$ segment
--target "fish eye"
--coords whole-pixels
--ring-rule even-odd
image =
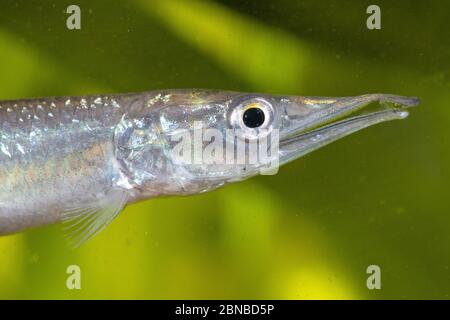
[[[230,120],[231,127],[237,130],[239,136],[250,139],[256,139],[267,135],[273,130],[275,117],[274,108],[269,100],[259,97],[251,96],[247,96],[235,100],[233,108],[231,109]]]
[[[235,122],[241,129],[248,130],[262,129],[268,127],[270,123],[273,116],[273,110],[271,104],[265,100],[260,98],[252,98],[241,101],[233,111],[234,115]]]
[[[265,114],[263,110],[261,108],[257,107],[253,107],[246,109],[243,114],[243,123],[249,128],[257,128],[264,124],[265,120]]]

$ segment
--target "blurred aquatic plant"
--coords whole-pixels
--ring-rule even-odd
[[[0,242],[0,255],[1,259],[0,268],[0,297],[16,296],[20,296],[20,289],[25,285],[24,280],[24,265],[26,262],[26,248],[23,235],[17,235],[2,239]]]
[[[308,53],[306,46],[288,34],[265,26],[212,2],[206,1],[145,1],[138,1],[147,12],[159,20],[182,39],[200,50],[240,78],[246,81],[256,89],[271,92],[287,91],[292,92],[298,91],[304,81],[302,70],[309,60]]]

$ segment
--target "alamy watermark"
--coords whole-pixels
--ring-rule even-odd
[[[77,265],[69,265],[66,270],[66,273],[69,275],[66,280],[66,288],[70,290],[80,290],[81,288],[81,268]]]
[[[279,165],[279,131],[276,129],[259,129],[249,138],[248,130],[240,129],[228,129],[223,131],[213,128],[205,128],[200,120],[193,123],[193,130],[181,130],[171,136],[171,141],[176,143],[172,150],[176,163],[184,165],[213,165],[234,166],[241,165],[260,169],[259,170],[262,175],[272,175],[277,173]]]
[[[367,18],[366,25],[369,30],[377,30],[381,29],[381,10],[379,6],[377,5],[371,5],[367,7],[366,13],[371,15]]]
[[[81,30],[81,8],[77,5],[72,4],[67,7],[66,12],[69,16],[66,21],[66,25],[69,30]],[[381,30],[381,8],[377,5],[369,5],[366,10],[366,13],[371,15],[366,19],[366,25],[369,30]]]
[[[366,273],[370,275],[367,279],[366,281],[366,285],[369,290],[380,289],[381,289],[381,268],[377,265],[371,265],[367,267],[366,272]]]
[[[69,16],[66,21],[66,25],[69,30],[80,30],[81,28],[81,8],[77,5],[71,5],[67,7],[66,12]]]

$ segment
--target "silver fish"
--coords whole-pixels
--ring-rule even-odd
[[[244,163],[226,162],[225,155],[217,154],[215,159],[224,161],[190,163],[180,162],[175,151],[181,133],[197,134],[196,123],[202,123],[202,130],[213,128],[224,135],[215,138],[220,145],[229,142],[230,131],[247,147],[253,139],[276,132],[279,139],[275,156],[279,165],[284,164],[356,131],[384,121],[404,118],[409,114],[404,108],[419,104],[419,99],[383,94],[370,94],[354,97],[327,98],[319,97],[279,96],[208,90],[169,90],[155,92],[77,97],[62,97],[0,102],[0,234],[10,234],[29,228],[65,221],[74,245],[79,245],[97,233],[113,220],[128,203],[160,196],[186,195],[209,191],[228,183],[241,180],[259,174],[267,162]],[[379,101],[385,107],[378,111],[347,117],[374,101]]]

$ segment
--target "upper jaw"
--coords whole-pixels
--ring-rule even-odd
[[[390,120],[407,118],[408,114],[406,108],[418,105],[420,101],[416,98],[382,94],[370,94],[354,97],[335,98],[295,97],[282,99],[284,112],[280,129],[279,162],[283,164],[293,160],[336,140],[367,127]],[[384,108],[380,110],[351,117],[347,117],[362,109],[369,104],[378,100]]]

